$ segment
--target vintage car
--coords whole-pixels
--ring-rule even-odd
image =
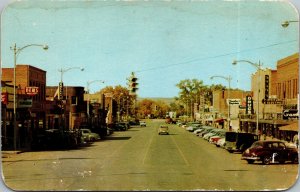
[[[287,147],[284,142],[280,141],[255,141],[251,146],[251,147],[245,150],[242,155],[242,160],[246,160],[250,165],[256,161],[260,161],[264,164],[268,164],[276,162],[283,163],[287,161],[289,161],[293,163],[298,163],[298,153],[297,148],[295,148]]]
[[[231,153],[236,152],[243,152],[248,148],[256,141],[258,141],[258,137],[256,134],[248,133],[230,132],[226,132],[225,135],[225,143],[226,141],[225,148],[226,150]]]
[[[100,138],[99,134],[95,133],[94,133],[89,129],[80,129],[82,136],[84,142],[93,142],[99,140],[100,140]]]
[[[142,126],[146,127],[146,122],[144,121],[140,121],[140,125],[142,128]]]
[[[167,125],[160,125],[159,130],[158,128],[158,133],[159,135],[163,134],[167,134],[168,135],[169,134],[169,130]]]

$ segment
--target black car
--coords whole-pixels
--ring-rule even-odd
[[[113,129],[116,131],[126,131],[128,128],[126,124],[124,123],[117,123],[115,124]]]
[[[260,161],[264,164],[268,164],[276,162],[283,163],[287,162],[285,161],[290,161],[294,163],[298,163],[298,150],[295,148],[287,147],[284,142],[280,141],[258,141],[253,143],[251,147],[244,151],[242,155],[242,160],[246,160],[250,165],[256,161]]]
[[[227,151],[231,153],[236,152],[243,152],[248,148],[256,141],[258,141],[258,135],[250,133],[246,133],[230,132],[226,132],[225,135],[225,149],[227,149]]]

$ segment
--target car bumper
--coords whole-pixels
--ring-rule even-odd
[[[260,160],[260,157],[252,156],[242,156],[241,159],[244,160]]]

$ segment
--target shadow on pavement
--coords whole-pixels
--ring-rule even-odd
[[[106,140],[128,140],[132,137],[106,137]]]

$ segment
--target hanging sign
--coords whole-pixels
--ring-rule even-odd
[[[37,95],[39,91],[39,87],[25,87],[25,93],[28,95],[32,96]]]

